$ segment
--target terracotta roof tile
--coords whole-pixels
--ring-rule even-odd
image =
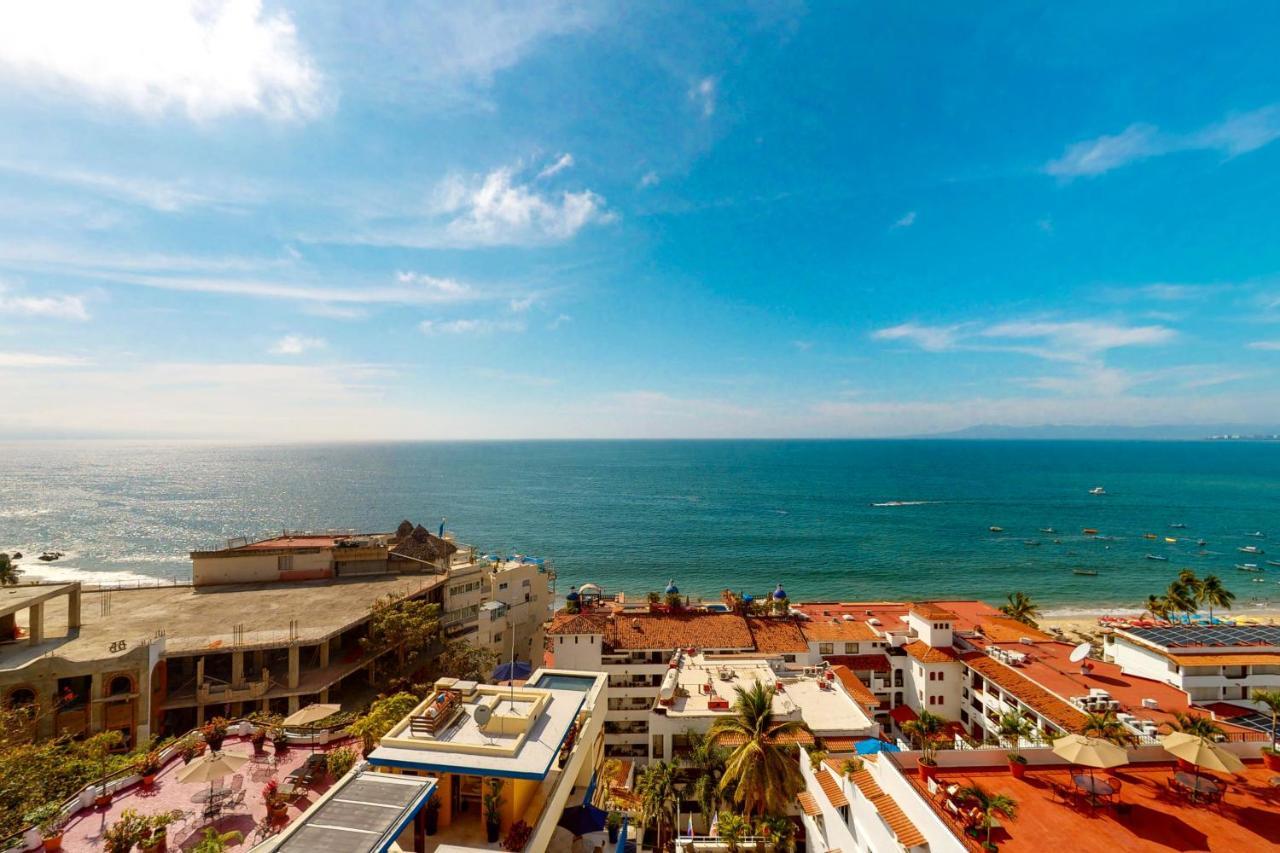
[[[808,652],[808,644],[794,617],[750,617],[746,621],[754,640],[756,650],[765,654]]]
[[[1166,655],[1169,659],[1181,666],[1228,666],[1273,665],[1280,664],[1280,654],[1272,652],[1251,654],[1243,653],[1219,654],[1189,654],[1185,655],[1171,654]]]
[[[613,617],[605,633],[605,644],[617,649],[673,650],[677,648],[714,649],[753,649],[753,639],[745,618],[736,614],[696,612],[674,613],[619,612]]]
[[[797,799],[804,813],[809,816],[815,816],[821,814],[821,809],[813,795],[807,791],[799,792]]]
[[[807,748],[814,745],[815,739],[811,733],[804,731],[799,731],[781,735],[774,740],[779,744],[796,744]],[[716,742],[719,746],[728,747],[737,746],[745,742],[746,738],[742,735],[730,733],[724,733],[717,738]]]
[[[951,647],[931,647],[919,640],[906,645],[904,649],[906,653],[916,660],[926,663],[942,663],[960,660],[958,653]]]
[[[1003,616],[983,616],[977,621],[977,625],[981,627],[983,635],[992,642],[1003,643],[1015,643],[1025,636],[1036,641],[1053,641],[1053,637],[1046,633],[1009,617]]]
[[[951,621],[957,618],[956,614],[945,608],[930,602],[918,602],[911,605],[910,612],[925,619],[932,620],[944,620]]]
[[[868,670],[878,672],[889,672],[891,668],[888,658],[882,653],[871,653],[873,654],[850,655],[827,655],[824,659],[834,665],[842,665],[847,667],[851,670]]]
[[[820,769],[814,774],[824,793],[833,806],[838,808],[848,805],[848,800],[838,781],[825,769]]]
[[[862,621],[833,618],[817,617],[800,623],[802,631],[808,642],[825,642],[840,641],[851,642],[875,640],[879,636],[871,626]]]
[[[893,707],[888,714],[892,719],[900,725],[918,719],[918,715],[909,705],[904,704]]]
[[[902,845],[907,848],[926,844],[926,839],[893,799],[885,794],[875,781],[870,771],[864,769],[851,774],[851,779],[862,794],[871,802]]]
[[[1022,674],[982,653],[973,653],[964,657],[964,663],[1047,719],[1070,732],[1078,732],[1087,718],[1084,713]]]
[[[568,613],[561,611],[556,613],[546,630],[547,634],[557,635],[586,634],[604,634],[609,623],[608,614],[593,612]]]
[[[840,682],[855,701],[863,706],[878,707],[880,703],[879,698],[849,669],[842,665],[837,665],[830,668]]]

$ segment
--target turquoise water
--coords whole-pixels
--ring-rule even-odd
[[[286,527],[388,529],[405,516],[434,528],[442,515],[461,540],[489,549],[550,557],[560,573],[559,590],[590,579],[612,590],[642,593],[675,578],[683,593],[716,597],[724,587],[764,593],[780,580],[793,598],[967,596],[993,599],[1019,588],[1060,609],[1093,604],[1135,606],[1184,567],[1219,573],[1243,601],[1280,598],[1280,569],[1264,564],[1280,555],[1280,444],[1182,442],[820,441],[662,441],[654,442],[547,442],[260,446],[51,442],[0,444],[0,549],[65,550],[69,556],[50,566],[23,561],[54,577],[115,578],[189,576],[188,550],[221,545],[227,536],[263,534]],[[1263,564],[1263,584],[1233,567],[1242,561]],[[1248,543],[1269,551],[1259,558],[1235,551]],[[1115,540],[1088,539],[1080,531],[1088,526]],[[871,505],[893,500],[922,502],[894,508]],[[1096,569],[1097,577],[1073,576],[1072,568]],[[1245,537],[1257,529],[1273,535],[1264,541]],[[1203,556],[1193,542],[1202,536],[1209,544]],[[1087,494],[1097,484],[1108,490],[1102,498]],[[1170,557],[1168,562],[1147,561],[1147,552]]]

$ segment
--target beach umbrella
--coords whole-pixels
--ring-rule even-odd
[[[305,727],[312,731],[313,724],[340,712],[342,706],[335,704],[327,704],[313,703],[295,712],[284,719],[283,726]],[[314,730],[311,745],[313,749],[315,745]]]
[[[1070,734],[1055,740],[1052,749],[1053,753],[1072,764],[1088,767],[1091,780],[1093,768],[1108,769],[1129,763],[1128,754],[1126,750],[1110,741],[1078,734]]]
[[[233,774],[250,759],[246,756],[233,755],[221,752],[211,752],[185,766],[177,774],[177,781],[187,783],[200,783],[209,782],[211,795],[216,781],[227,775]]]
[[[1175,732],[1160,738],[1161,746],[1173,756],[1194,766],[1197,782],[1200,768],[1216,772],[1236,774],[1244,771],[1244,765],[1238,757],[1203,737],[1183,732]]]

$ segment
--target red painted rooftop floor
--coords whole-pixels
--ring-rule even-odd
[[[169,850],[189,850],[197,844],[205,826],[213,826],[221,832],[241,831],[244,841],[228,849],[247,850],[255,844],[255,829],[267,814],[261,790],[271,777],[283,782],[288,773],[303,764],[311,753],[310,747],[302,746],[289,748],[281,757],[275,773],[249,762],[241,768],[246,794],[244,809],[209,823],[200,817],[201,805],[190,800],[199,791],[208,789],[209,784],[190,784],[179,782],[176,777],[183,764],[179,758],[172,759],[157,776],[153,788],[148,790],[137,785],[116,794],[108,810],[92,808],[80,812],[67,827],[62,847],[71,853],[103,850],[101,834],[126,808],[133,808],[144,816],[176,809],[191,811],[192,817],[184,824],[169,826],[167,846]],[[308,808],[328,787],[328,781],[313,786],[310,794],[292,803],[287,816],[290,822]],[[251,742],[230,736],[224,743],[223,752],[240,755],[253,755]],[[226,777],[219,784],[231,788],[232,777]]]
[[[1222,808],[1187,803],[1169,792],[1165,780],[1173,773],[1171,763],[1132,765],[1094,774],[1115,776],[1123,783],[1119,800],[1131,808],[1127,815],[1103,805],[1093,810],[1054,799],[1049,780],[1069,786],[1069,768],[1030,770],[1022,781],[1013,779],[1006,770],[948,770],[938,775],[942,785],[975,783],[992,792],[1008,794],[1018,803],[1016,820],[999,818],[1004,827],[993,832],[992,839],[1003,853],[1042,853],[1047,850],[1075,851],[1103,851],[1107,853],[1167,853],[1171,851],[1247,851],[1280,850],[1280,787],[1269,783],[1280,775],[1252,761],[1244,774],[1235,777],[1201,774],[1224,780],[1229,785]],[[922,796],[930,797],[913,772],[911,776]]]

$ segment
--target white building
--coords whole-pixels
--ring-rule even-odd
[[[552,611],[553,603],[550,588],[555,573],[542,561],[526,558],[501,559],[474,555],[474,549],[464,548],[455,554],[449,568],[442,623],[448,638],[467,637],[475,646],[495,651],[504,662],[512,653],[514,642],[514,657],[535,667],[540,664],[545,643],[544,626]]]

